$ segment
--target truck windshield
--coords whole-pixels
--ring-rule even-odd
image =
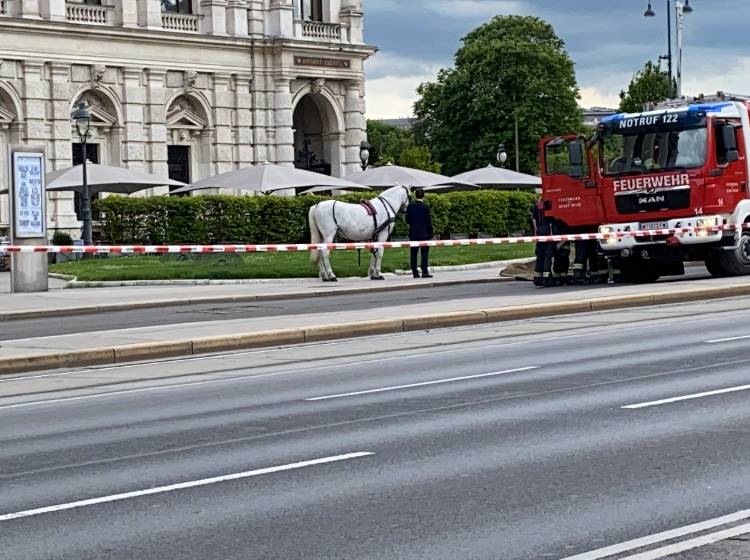
[[[602,146],[602,170],[605,175],[617,175],[631,173],[645,173],[669,170],[701,167],[705,164],[707,153],[707,129],[705,127],[686,130],[648,131],[621,134],[617,133],[604,134]]]

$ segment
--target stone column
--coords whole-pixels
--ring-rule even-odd
[[[254,74],[251,84],[252,108],[253,140],[254,151],[253,162],[258,163],[275,161],[275,148],[269,138],[269,134],[273,129],[275,120],[274,113],[274,83],[272,77],[265,73]],[[255,52],[253,56],[255,60],[253,67],[264,68],[268,66],[262,54]]]
[[[342,5],[339,17],[340,22],[342,26],[342,35],[345,29],[348,36],[348,42],[356,44],[364,44],[363,27],[363,17],[362,0],[342,0]],[[346,41],[347,37],[342,37],[342,40]]]
[[[248,8],[245,0],[228,0],[226,11],[226,28],[228,35],[236,37],[246,37],[248,34]]]
[[[345,83],[345,105],[344,109],[345,113],[344,117],[346,130],[344,142],[344,153],[343,162],[345,175],[359,171],[359,148],[361,141],[365,139],[366,135],[366,124],[364,114],[362,89],[364,84],[359,81],[350,81]]]
[[[269,15],[268,21],[270,27],[268,31],[270,36],[285,37],[294,37],[294,8],[292,0],[270,0]]]
[[[28,19],[41,19],[41,9],[39,0],[17,0],[20,10],[19,16]]]
[[[43,19],[54,21],[66,21],[66,11],[65,0],[40,0],[39,4],[40,14]]]
[[[293,166],[294,160],[294,148],[293,115],[291,105],[291,85],[289,77],[274,77],[274,109],[276,157],[276,162],[281,165]]]
[[[145,151],[145,160],[150,163],[150,172],[158,177],[168,178],[167,151],[167,137],[166,114],[167,90],[166,86],[167,72],[161,69],[147,69],[148,82],[144,114],[147,133]],[[154,194],[165,194],[168,190],[163,188],[161,193],[156,189]]]
[[[136,0],[138,16],[138,25],[143,28],[150,29],[162,29],[161,14],[161,6],[159,0]]]
[[[203,17],[201,21],[201,27],[202,33],[217,36],[223,36],[227,34],[227,13],[226,15],[227,0],[200,0],[201,13]]]
[[[124,167],[144,170],[145,151],[144,146],[144,106],[146,102],[146,92],[143,81],[143,70],[139,68],[123,68],[123,93],[124,135],[123,142],[124,146],[123,157],[123,163]]]
[[[249,0],[247,28],[249,36],[262,37],[265,35],[264,12],[263,0]]]
[[[240,168],[249,166],[253,161],[253,120],[252,109],[253,107],[251,90],[253,79],[250,75],[234,75],[235,86],[234,99],[236,114],[236,124],[237,160]]]
[[[214,128],[216,152],[216,170],[218,174],[235,169],[234,160],[234,141],[232,129],[234,108],[234,95],[231,89],[232,78],[229,74],[216,73],[213,77],[214,85],[213,91],[214,95]]]
[[[133,28],[138,27],[139,21],[139,3],[131,0],[116,0],[115,4],[114,25],[126,28]]]

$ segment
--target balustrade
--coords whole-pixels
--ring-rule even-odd
[[[199,16],[188,14],[166,13],[162,13],[162,28],[165,30],[172,31],[196,33],[198,32],[198,26]]]
[[[341,25],[314,21],[304,21],[302,24],[302,37],[323,40],[330,40],[341,41]]]
[[[66,3],[66,17],[67,21],[79,23],[99,25],[107,25],[109,22],[109,14],[113,8],[108,7],[88,4]]]

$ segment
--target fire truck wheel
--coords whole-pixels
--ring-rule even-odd
[[[721,262],[720,255],[720,251],[709,250],[705,259],[705,265],[708,271],[712,276],[717,278],[726,277],[730,275],[724,268]]]
[[[726,276],[738,276],[750,274],[750,235],[743,235],[737,247],[731,250],[725,250],[719,251],[719,263]]]

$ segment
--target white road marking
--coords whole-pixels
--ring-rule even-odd
[[[742,510],[735,513],[674,529],[658,533],[595,550],[561,559],[562,560],[598,560],[644,547],[700,532],[723,525],[750,518],[750,510]]]
[[[648,551],[634,555],[622,558],[622,560],[656,560],[682,552],[708,545],[735,537],[744,534],[750,533],[750,524],[744,524],[732,528],[716,532]]]
[[[622,409],[639,409],[644,408],[688,400],[690,400],[717,395],[750,390],[750,385],[744,385],[742,386],[734,387],[723,389],[693,394],[663,399],[647,402],[623,406]]]
[[[288,464],[215,477],[163,486],[83,500],[0,515],[0,522],[26,517],[89,506],[104,503],[119,501],[144,496],[169,492],[258,476],[273,473],[293,470],[318,465],[337,462],[374,455],[372,452],[357,452]]]
[[[410,388],[467,380],[482,378],[532,370],[540,368],[537,366],[529,366],[520,368],[488,373],[465,376],[403,385],[374,389],[346,393],[308,398],[304,399],[307,401],[315,401],[326,400],[345,397],[384,392]]]
[[[717,339],[705,341],[705,343],[709,344],[713,344],[733,341],[750,339],[750,335],[745,335],[743,336],[739,336],[727,338]]]

